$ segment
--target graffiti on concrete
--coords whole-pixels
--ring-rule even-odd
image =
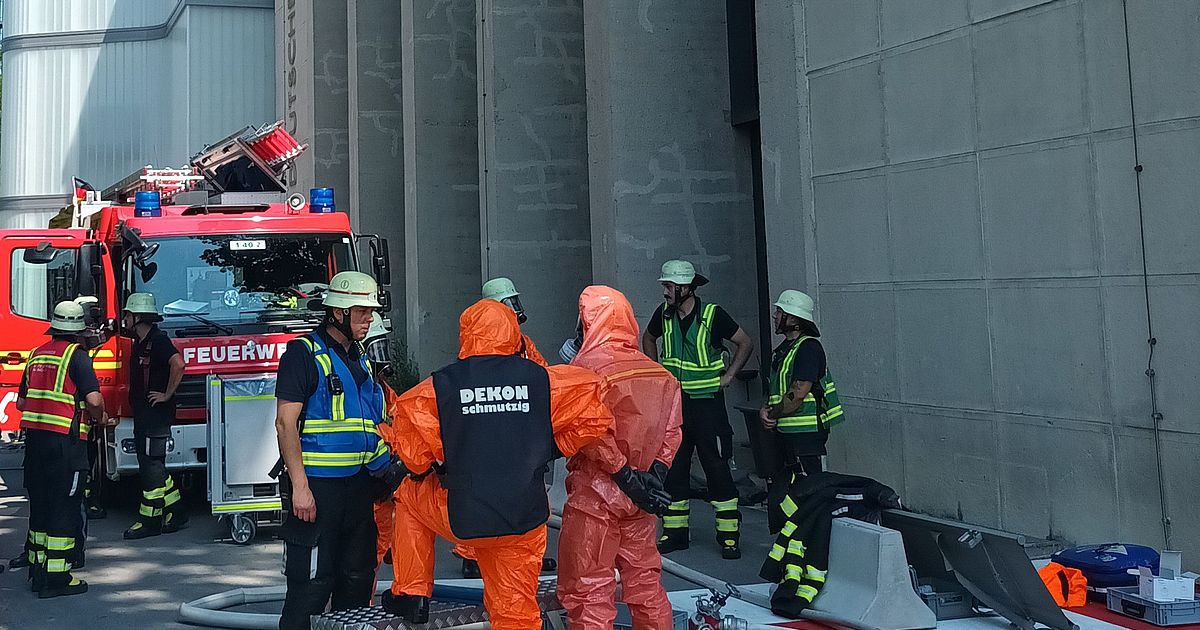
[[[448,65],[444,71],[432,73],[435,80],[452,80],[457,76],[472,82],[476,80],[475,40],[476,36],[475,19],[475,0],[435,0],[425,15],[425,31],[414,35],[414,39],[420,42],[441,44],[445,46]]]
[[[514,24],[515,28],[530,28],[533,32],[533,54],[518,56],[513,60],[517,65],[544,66],[558,69],[565,80],[575,85],[582,85],[583,79],[584,59],[583,55],[582,0],[540,0],[535,3],[493,8],[494,17],[517,17]]]
[[[730,255],[710,251],[701,238],[697,215],[698,210],[706,206],[729,206],[732,213],[735,207],[750,200],[749,194],[737,190],[738,183],[737,172],[730,170],[710,170],[689,168],[687,159],[678,143],[662,146],[648,161],[647,168],[650,178],[644,185],[621,180],[614,183],[613,190],[614,198],[630,211],[651,212],[653,207],[656,214],[669,216],[678,210],[692,251],[687,257],[699,267],[702,273],[712,274],[712,266],[732,260]],[[667,245],[662,239],[652,241],[642,240],[641,236],[618,230],[618,241],[646,255],[648,259],[659,259],[658,250]],[[706,233],[711,235],[713,231],[709,228]]]

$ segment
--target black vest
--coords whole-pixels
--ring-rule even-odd
[[[445,459],[440,479],[448,494],[448,510],[451,529],[458,538],[467,539],[524,534],[544,524],[549,517],[549,505],[544,484],[544,467],[558,455],[551,424],[549,375],[545,369],[530,361],[516,356],[480,356],[458,361],[433,374]]]

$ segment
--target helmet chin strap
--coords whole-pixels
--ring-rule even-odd
[[[342,333],[346,339],[348,343],[352,343],[356,341],[354,337],[350,324],[350,308],[339,309],[344,316],[340,322],[331,311],[329,318],[335,329]]]

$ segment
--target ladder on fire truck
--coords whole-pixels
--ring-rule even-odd
[[[111,204],[133,204],[138,192],[159,192],[161,204],[170,204],[182,193],[204,190],[211,195],[230,192],[287,192],[289,172],[297,159],[309,146],[298,143],[284,128],[282,121],[257,128],[249,126],[203,149],[191,158],[189,166],[176,169],[157,168],[147,165],[100,192],[75,187],[71,227],[87,228],[92,217]]]

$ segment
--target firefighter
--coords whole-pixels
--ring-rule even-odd
[[[568,462],[567,495],[559,541],[559,573],[558,594],[572,629],[611,629],[615,618],[616,569],[621,575],[622,599],[629,607],[634,627],[647,630],[672,629],[672,608],[661,582],[661,558],[655,546],[657,519],[629,500],[611,478],[591,460],[577,455]],[[662,483],[681,440],[681,398],[679,382],[673,375],[639,352],[639,328],[632,308],[625,296],[610,287],[592,286],[584,290],[578,303],[584,333],[583,345],[571,364],[595,371],[602,376],[602,400],[613,413],[615,441],[631,467],[653,472]],[[670,498],[664,494],[660,508],[665,508]]]
[[[461,313],[459,359],[402,395],[389,410],[397,431],[393,446],[415,478],[398,489],[393,554],[394,585],[383,597],[384,609],[413,623],[427,622],[433,585],[435,535],[457,544],[468,543],[478,558],[484,584],[484,605],[495,630],[541,628],[541,616],[536,597],[546,540],[549,506],[542,475],[545,466],[557,456],[584,453],[626,493],[643,504],[652,504],[652,492],[660,485],[651,473],[630,468],[611,435],[612,416],[599,397],[600,379],[591,371],[572,366],[543,367],[518,355],[522,337],[515,312],[493,300],[481,300]]]
[[[377,531],[372,511],[375,498],[394,491],[395,486],[379,491],[403,474],[402,468],[394,466],[377,427],[383,420],[384,397],[360,343],[366,336],[379,303],[377,282],[367,274],[348,271],[335,274],[321,303],[326,318],[317,330],[290,342],[280,361],[276,388],[278,444],[287,473],[280,477],[285,519],[280,535],[285,542],[284,569],[287,587],[279,628],[283,630],[309,628],[310,616],[323,613],[328,605],[335,611],[369,606],[374,584]]]
[[[107,419],[91,359],[79,343],[80,334],[86,330],[83,308],[75,302],[65,301],[55,307],[47,333],[52,339],[32,353],[21,381],[17,406],[22,412],[21,428],[26,432],[24,476],[29,497],[30,513],[26,549],[33,589],[42,599],[84,593],[88,590],[88,583],[71,575],[77,537],[80,532],[83,487],[88,469],[87,444],[90,423],[104,423]]]
[[[520,294],[516,289],[514,284],[508,277],[498,277],[485,282],[481,291],[482,298],[500,302],[512,309],[517,316],[518,322],[521,326],[529,320],[520,300]],[[453,550],[454,554],[462,559],[461,573],[464,578],[471,579],[477,579],[481,577],[480,569],[473,550],[469,546],[463,545],[456,545]],[[522,343],[519,355],[547,368],[548,363],[540,353],[533,341],[528,335],[522,334]]]
[[[760,409],[760,420],[764,429],[772,432],[779,441],[784,458],[784,479],[769,479],[768,521],[772,534],[778,533],[787,518],[780,507],[795,476],[821,473],[830,427],[843,421],[843,412],[834,381],[827,368],[826,354],[820,341],[820,333],[814,321],[814,303],[811,297],[801,291],[785,290],[775,304],[774,319],[775,333],[784,336],[784,341],[774,349],[769,385],[768,404]]]
[[[482,288],[482,298],[501,302],[512,309],[517,316],[519,325],[522,325],[528,321],[528,317],[520,301],[520,294],[516,289],[514,284],[509,278],[500,277],[487,281]],[[522,334],[522,344],[520,352],[522,356],[544,367],[549,365],[537,348],[531,338],[526,335]]]
[[[363,342],[363,347],[373,369],[375,380],[379,383],[384,395],[385,411],[398,396],[387,382],[391,369],[389,333],[379,313],[373,313],[371,325]],[[377,529],[375,566],[377,571],[384,562],[390,564],[390,553],[395,507],[393,494],[375,500],[374,517]],[[389,443],[393,438],[393,426],[385,412],[382,423],[378,425],[379,434]]]
[[[138,519],[123,534],[125,539],[134,540],[178,531],[185,526],[188,518],[181,500],[180,491],[166,469],[167,444],[175,419],[176,405],[175,394],[184,375],[184,363],[181,355],[167,334],[156,326],[163,318],[158,314],[154,296],[148,293],[133,293],[127,298],[123,314],[123,330],[134,338],[131,354],[129,399],[134,421],[134,434],[142,493]]]
[[[663,338],[662,364],[679,379],[683,393],[683,441],[669,472],[666,487],[674,499],[663,520],[663,531],[658,547],[663,554],[689,548],[690,476],[692,453],[696,452],[706,477],[709,499],[715,511],[716,533],[723,559],[740,559],[740,516],[737,493],[728,461],[732,454],[732,428],[729,422],[723,391],[746,364],[753,350],[753,342],[724,309],[713,303],[702,302],[695,291],[709,280],[697,272],[691,262],[673,259],[663,264],[661,278],[665,303],[655,311],[642,338],[643,351],[653,359],[658,360],[657,339]],[[732,361],[727,366],[723,356],[726,341],[736,346]]]

